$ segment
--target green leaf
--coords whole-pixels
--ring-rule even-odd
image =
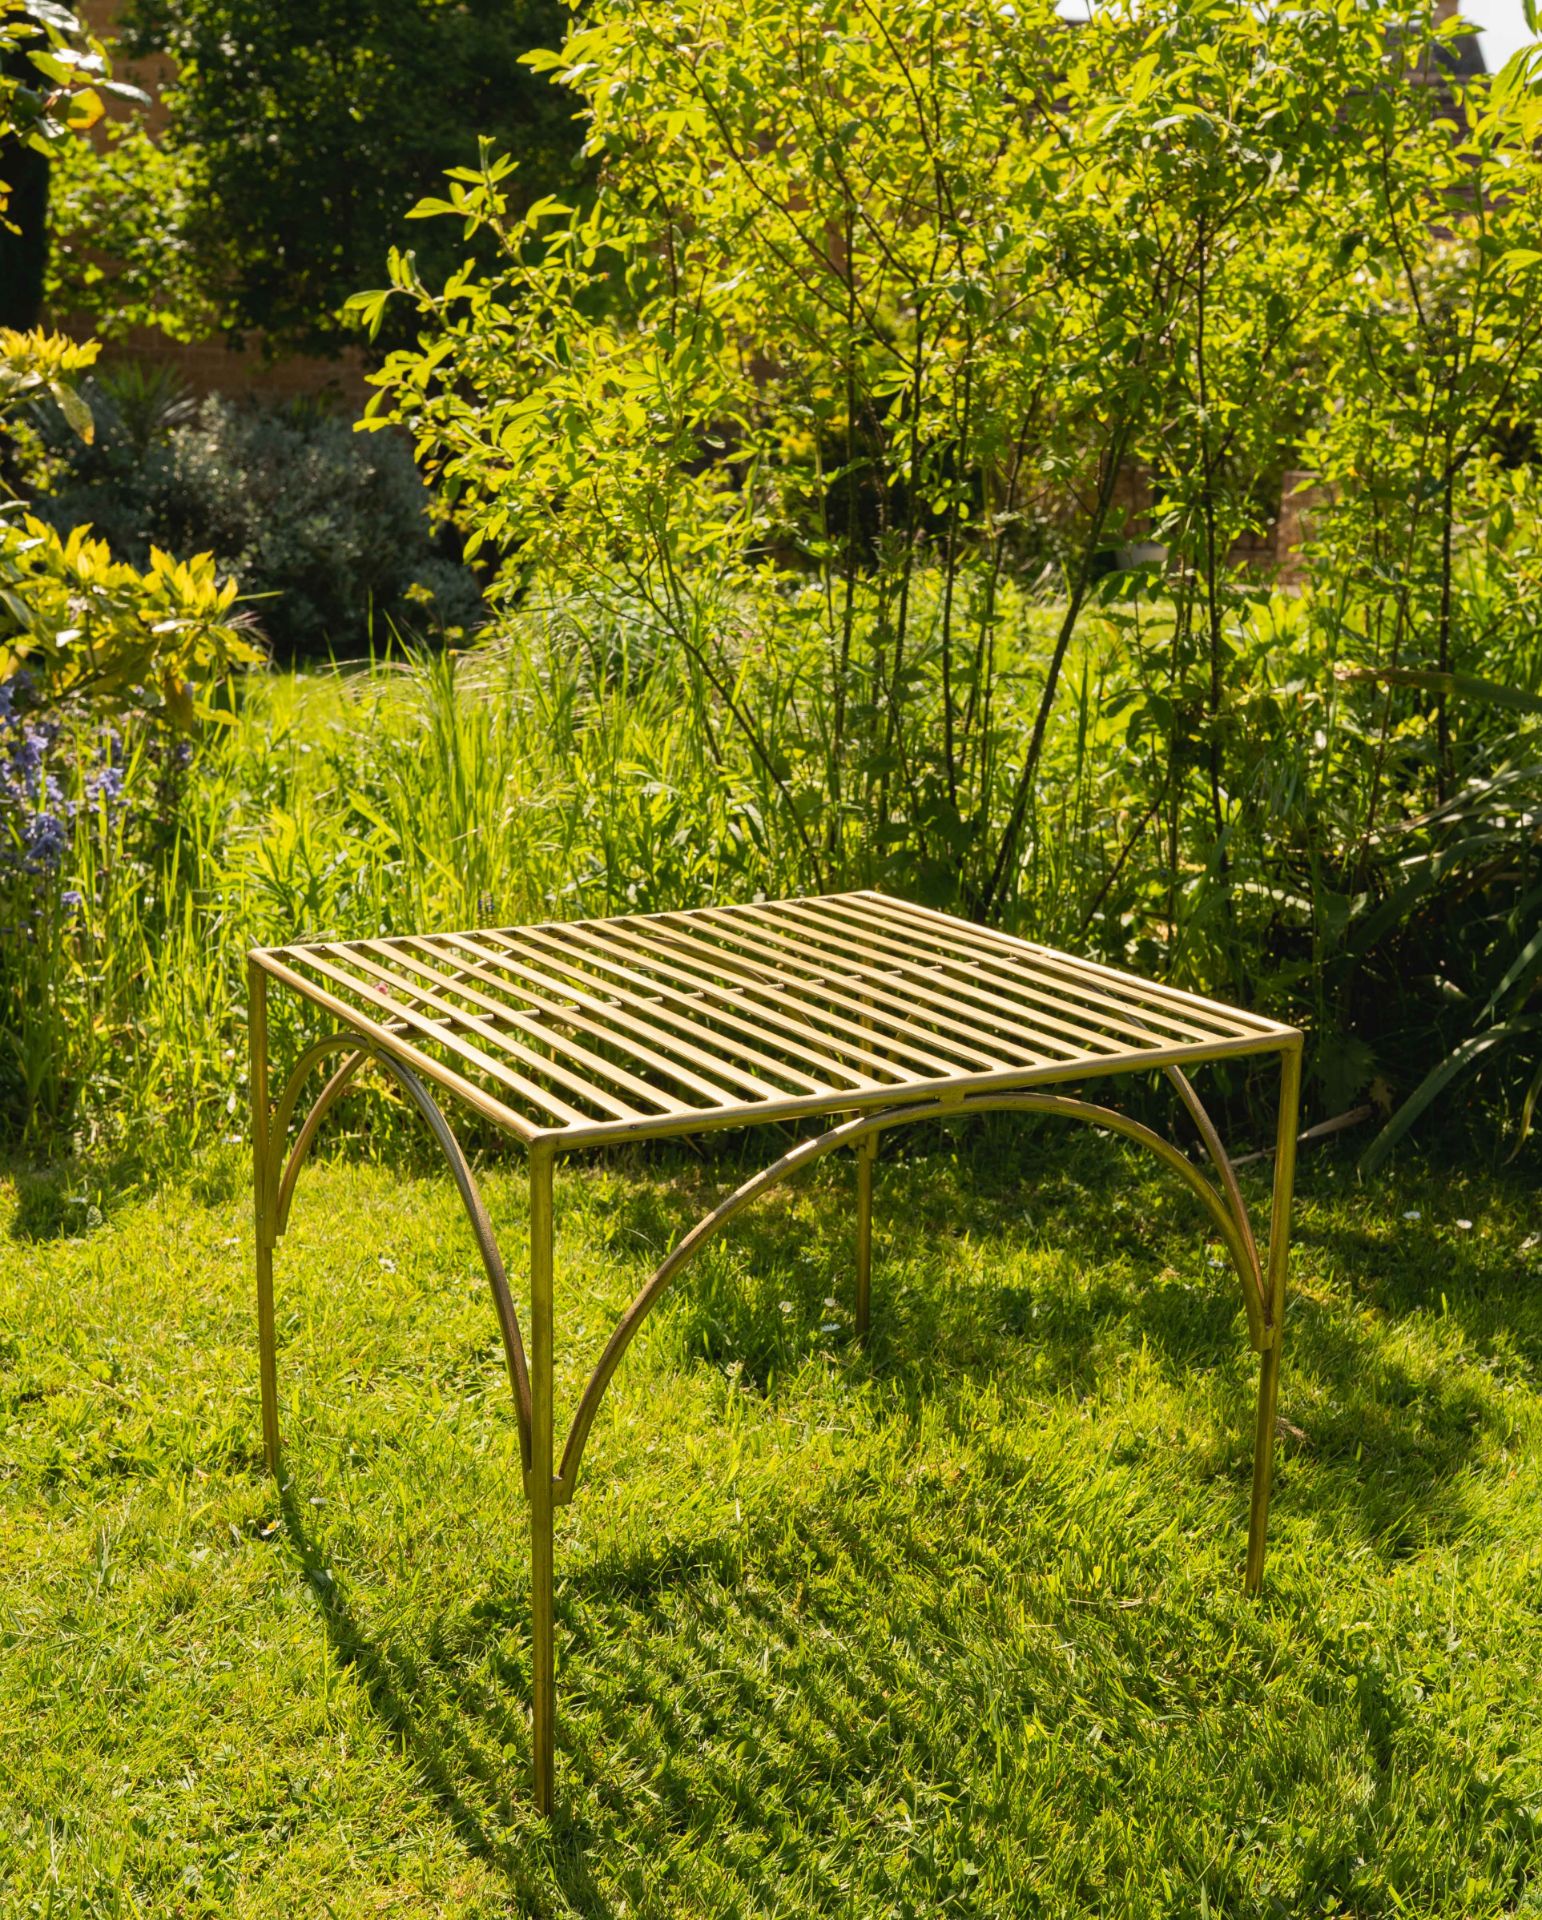
[[[1526,983],[1542,971],[1542,926],[1521,950],[1504,974],[1484,1008],[1480,1019],[1493,1013],[1513,989]]]
[[[1429,1074],[1394,1114],[1361,1159],[1361,1170],[1369,1174],[1383,1163],[1394,1147],[1451,1082],[1473,1067],[1497,1047],[1521,1034],[1542,1029],[1542,1016],[1526,1016],[1468,1037]]]
[[[388,301],[396,290],[389,288],[361,292],[350,297],[344,306],[343,312],[347,318],[366,328],[371,339],[377,338]],[[374,396],[371,405],[380,397]]]
[[[1345,683],[1370,683],[1407,688],[1449,698],[1477,701],[1525,713],[1542,715],[1542,697],[1474,674],[1433,670],[1388,667],[1384,668],[1340,668],[1336,676]]]
[[[90,445],[95,439],[95,423],[90,407],[74,387],[63,381],[49,382],[49,390],[70,428],[83,443]]]
[[[63,35],[78,35],[82,30],[80,20],[73,12],[52,0],[22,0],[20,11]]]

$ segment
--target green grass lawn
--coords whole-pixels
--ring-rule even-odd
[[[261,1471],[244,1160],[232,1147],[204,1161],[196,1178],[92,1216],[58,1179],[16,1176],[4,1187],[0,1244],[0,1914],[25,1915],[1196,1915],[1476,1916],[1542,1912],[1542,1214],[1533,1177],[1409,1169],[1368,1192],[1325,1157],[1303,1161],[1270,1562],[1261,1604],[1241,1597],[1254,1370],[1238,1295],[1186,1197],[1130,1150],[1019,1123],[896,1157],[880,1171],[874,1345],[864,1356],[850,1338],[849,1165],[825,1165],[725,1237],[644,1330],[599,1418],[576,1503],[559,1515],[559,1817],[548,1826],[528,1808],[526,1540],[513,1425],[493,1312],[448,1180],[335,1162],[308,1174],[279,1263],[284,1492]],[[559,1405],[569,1406],[616,1313],[659,1250],[737,1175],[681,1156],[566,1173],[558,1190]],[[487,1177],[492,1213],[517,1249],[525,1190],[517,1169]]]

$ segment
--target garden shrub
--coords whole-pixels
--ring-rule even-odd
[[[210,397],[194,404],[173,383],[117,368],[87,389],[97,431],[92,444],[68,443],[56,428],[53,450],[65,465],[41,511],[60,527],[89,520],[119,555],[139,562],[154,542],[180,554],[207,550],[238,578],[275,657],[355,656],[389,640],[392,627],[433,631],[470,626],[479,614],[476,581],[430,524],[428,497],[405,444],[394,436],[362,438],[317,402],[275,404]]]
[[[64,293],[85,299],[93,315],[118,298],[113,280],[93,286],[86,271],[104,226],[131,306],[143,297],[153,324],[181,317],[161,290],[167,279],[184,284],[215,310],[222,329],[309,352],[334,353],[350,341],[342,302],[373,273],[415,199],[447,166],[474,158],[478,133],[492,133],[521,151],[532,194],[574,184],[575,133],[566,101],[531,72],[523,56],[561,36],[565,9],[558,0],[355,0],[343,8],[304,0],[128,0],[116,10],[125,45],[135,57],[169,57],[177,66],[158,156],[147,141],[126,143],[88,197],[67,181],[61,214],[72,248],[61,264]],[[141,235],[153,223],[164,272],[156,276]],[[440,266],[453,265],[458,247],[431,243]]]

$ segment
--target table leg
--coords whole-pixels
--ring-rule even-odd
[[[874,1132],[861,1140],[856,1148],[857,1188],[855,1323],[858,1339],[865,1341],[869,1333],[872,1250],[872,1213],[873,1175],[878,1136]]]
[[[532,1415],[532,1442],[529,1494],[532,1534],[532,1735],[534,1800],[539,1813],[550,1816],[554,1801],[554,1697],[555,1675],[553,1597],[553,1257],[552,1202],[554,1155],[535,1149],[530,1158],[531,1279],[531,1324],[530,1375]]]
[[[1279,1377],[1283,1342],[1289,1231],[1293,1191],[1303,1054],[1299,1044],[1283,1052],[1266,1282],[1273,1336],[1261,1359],[1254,1456],[1254,1466],[1245,1587],[1248,1595],[1257,1595],[1261,1586],[1265,1558],[1267,1517],[1271,1490]]]
[[[266,975],[255,964],[248,963],[249,1077],[254,1189],[254,1225],[262,1423],[265,1462],[270,1473],[277,1474],[279,1445],[277,1412],[276,1345],[273,1288],[273,1252],[276,1234],[269,1086]]]

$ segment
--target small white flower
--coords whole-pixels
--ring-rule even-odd
[[[793,1309],[793,1303],[788,1300],[782,1300],[779,1304],[782,1315],[790,1315]]]
[[[382,1254],[379,1258],[379,1264],[382,1269],[389,1272],[396,1272],[396,1262],[390,1257]]]
[[[1422,1212],[1418,1209],[1407,1209],[1403,1215],[1404,1219],[1410,1221],[1417,1221],[1422,1219]]]
[[[1455,1225],[1459,1230],[1466,1231],[1472,1230],[1474,1224],[1472,1220],[1463,1218],[1455,1220]]]

